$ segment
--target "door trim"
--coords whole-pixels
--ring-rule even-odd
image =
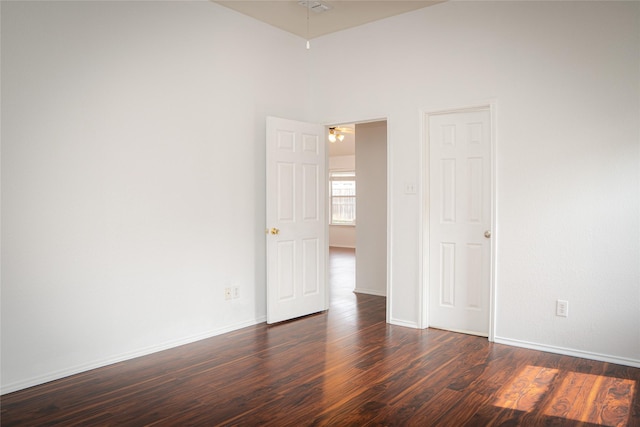
[[[437,108],[420,111],[422,119],[421,123],[420,166],[422,189],[420,193],[420,216],[421,220],[419,225],[420,245],[420,257],[419,278],[421,285],[419,289],[419,328],[424,329],[429,327],[429,291],[430,287],[429,276],[430,238],[429,233],[429,191],[430,185],[429,156],[430,152],[429,129],[429,118],[436,115],[469,112],[484,110],[488,110],[490,115],[491,133],[490,141],[491,149],[490,157],[491,163],[490,205],[491,209],[491,228],[493,236],[490,240],[490,255],[489,268],[490,272],[489,323],[488,341],[494,342],[495,337],[496,287],[496,256],[498,231],[497,226],[497,219],[496,186],[497,182],[496,165],[496,123],[497,101],[491,100],[486,102],[457,107]]]

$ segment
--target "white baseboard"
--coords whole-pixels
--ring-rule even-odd
[[[547,352],[575,357],[599,361],[634,367],[640,368],[640,360],[633,359],[590,352],[566,348],[535,343],[513,339],[495,336],[493,341],[496,343]]]
[[[56,380],[98,368],[158,352],[198,341],[261,323],[266,322],[266,316],[262,316],[257,318],[191,336],[140,349],[136,351],[125,353],[104,359],[52,372],[48,374],[4,385],[0,390],[0,395],[10,393]]]
[[[386,293],[376,290],[357,288],[355,288],[354,291],[356,293],[366,294],[370,295],[386,297]]]
[[[418,325],[416,322],[412,322],[398,319],[392,319],[394,318],[390,319],[388,323],[393,325],[418,329],[419,329]]]

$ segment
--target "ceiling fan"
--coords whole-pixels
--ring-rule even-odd
[[[354,129],[353,128],[345,127],[330,127],[329,129],[329,133],[328,138],[331,143],[333,143],[337,141],[343,141],[345,137],[345,134],[350,133],[354,133]]]

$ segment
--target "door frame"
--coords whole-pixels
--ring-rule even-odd
[[[492,234],[490,241],[489,280],[490,295],[489,300],[489,327],[488,340],[493,343],[495,335],[496,289],[495,290],[496,276],[497,222],[496,186],[497,182],[496,167],[496,122],[497,100],[459,106],[444,108],[435,108],[421,111],[421,140],[420,149],[422,150],[420,170],[422,187],[420,206],[420,259],[420,269],[419,273],[421,286],[419,286],[419,328],[429,328],[429,292],[431,284],[429,280],[430,238],[429,234],[430,214],[429,206],[430,170],[430,158],[429,121],[431,116],[455,113],[461,113],[482,110],[488,110],[490,115],[491,132],[490,139],[490,156],[491,168],[490,201],[491,217],[490,221]]]
[[[386,164],[387,168],[386,177],[387,190],[386,199],[386,291],[386,323],[391,323],[392,292],[391,279],[391,264],[392,221],[391,198],[392,194],[391,187],[392,166],[391,159],[391,134],[390,117],[387,115],[368,118],[362,118],[354,120],[333,120],[324,123],[326,135],[325,142],[327,141],[329,133],[329,127],[336,126],[343,124],[352,124],[356,125],[373,122],[386,121],[387,126],[386,145]],[[330,287],[328,281],[330,276],[328,270],[329,266],[327,261],[326,282],[327,282],[326,303],[328,309],[330,305]],[[325,225],[326,231],[326,255],[328,261],[329,241],[329,221],[327,220]],[[325,149],[325,168],[328,177],[329,175],[329,150]],[[326,204],[326,218],[329,219],[331,214],[331,206],[328,201]],[[327,184],[326,189],[326,200],[329,200],[329,187]]]

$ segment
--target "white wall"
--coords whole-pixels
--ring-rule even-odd
[[[356,239],[356,251],[357,255],[356,270],[356,292],[385,296],[387,292],[387,160],[387,125],[385,121],[378,121],[356,125],[356,189],[357,193],[356,208],[357,216]]]
[[[356,226],[346,225],[329,225],[329,246],[333,247],[344,248],[350,248],[355,249],[356,245]]]
[[[351,248],[355,248],[356,242],[356,226],[334,225],[329,225],[329,245],[334,247]],[[329,157],[329,170],[355,170],[355,155],[339,155]],[[350,136],[352,140],[354,138]]]
[[[2,2],[2,29],[2,392],[7,392],[86,369],[201,338],[265,319],[264,210],[264,137],[266,114],[304,120],[307,86],[305,73],[307,56],[300,39],[209,2]],[[239,285],[241,296],[238,300],[224,301],[223,288]]]
[[[355,170],[355,155],[341,155],[339,156],[331,156],[329,159],[329,170],[342,170],[351,171]]]
[[[497,104],[496,122],[497,226],[494,232],[496,243],[496,337],[499,341],[640,365],[640,59],[639,53],[640,3],[632,2],[448,2],[318,39],[313,45],[312,114],[322,123],[356,121],[365,118],[388,117],[390,154],[391,240],[391,296],[390,318],[393,323],[416,326],[420,324],[421,250],[421,196],[403,193],[405,183],[416,183],[421,189],[422,157],[421,111],[467,106],[494,100]],[[569,318],[555,317],[555,300],[569,300]],[[344,102],[334,103],[332,87],[349,87],[349,96]],[[344,52],[340,67],[329,67],[337,51]]]

